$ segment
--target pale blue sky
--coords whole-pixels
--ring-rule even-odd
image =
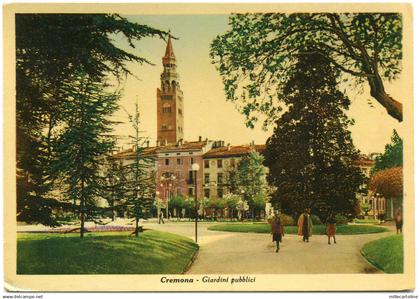
[[[199,135],[213,140],[219,139],[235,145],[248,143],[253,140],[262,145],[271,134],[271,130],[265,132],[258,126],[252,130],[245,127],[244,118],[235,108],[234,103],[226,102],[221,78],[209,57],[209,47],[211,42],[217,35],[225,32],[228,28],[228,15],[139,15],[135,16],[126,16],[129,20],[148,25],[163,30],[170,29],[173,35],[180,39],[172,41],[178,64],[178,72],[180,76],[180,86],[184,93],[184,128],[185,140],[197,140]],[[130,63],[129,68],[138,79],[130,76],[124,84],[124,94],[120,105],[129,110],[133,109],[136,96],[138,96],[145,134],[150,137],[153,145],[156,138],[156,88],[160,86],[160,74],[163,68],[161,63],[161,59],[165,51],[166,44],[163,40],[147,38],[136,43],[136,48],[133,52],[153,62],[155,66]],[[349,95],[352,101],[352,105],[348,115],[356,120],[356,125],[352,128],[354,144],[364,153],[375,152],[381,152],[390,139],[393,127],[399,131],[402,125],[387,115],[385,110],[373,100],[374,108],[370,107],[366,101],[369,97],[368,93],[357,95],[350,92]],[[128,133],[130,129],[128,124],[122,124],[117,127],[117,133],[123,135]],[[115,118],[120,121],[127,122],[126,113],[122,110],[116,113]],[[398,81],[391,85],[387,85],[390,94],[394,95],[398,90]],[[116,42],[121,46],[127,45],[120,39],[116,38]]]

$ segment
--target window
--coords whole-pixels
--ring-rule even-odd
[[[170,164],[170,160],[169,159],[165,159],[165,165],[169,165]]]
[[[189,196],[193,196],[194,194],[194,188],[188,188],[188,192]]]
[[[217,176],[217,184],[223,184],[223,173],[218,173]]]
[[[166,130],[167,129],[167,125],[166,124],[162,124],[161,127],[162,130]]]
[[[218,160],[217,161],[217,166],[218,168],[222,168],[222,160],[220,159]]]
[[[217,190],[217,194],[218,198],[222,198],[223,196],[223,188],[218,188]]]
[[[172,100],[172,95],[163,95],[162,98],[164,100]]]
[[[181,158],[177,158],[177,165],[182,165],[182,161]]]
[[[210,189],[204,189],[204,195],[206,198],[210,198]]]
[[[235,159],[230,159],[230,165],[231,167],[235,167]]]
[[[204,160],[204,166],[205,168],[209,168],[209,163],[210,165],[209,160]]]
[[[205,175],[204,182],[205,184],[209,184],[210,182],[210,174],[206,173]]]
[[[191,158],[190,160],[192,165],[194,162],[194,158]]]
[[[163,109],[163,113],[171,113],[171,107],[163,107],[162,111]]]
[[[189,172],[189,177],[188,182],[189,184],[193,184],[194,183],[193,180],[193,172],[191,169]]]

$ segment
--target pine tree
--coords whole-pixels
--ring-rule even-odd
[[[385,170],[385,169],[394,167],[403,166],[403,141],[394,128],[393,133],[391,139],[391,143],[386,145],[384,153],[381,154],[375,158],[375,163],[371,171],[371,175],[372,175],[381,170]]]
[[[270,184],[277,188],[272,197],[272,204],[284,212],[296,217],[306,208],[311,208],[313,213],[324,219],[330,209],[337,213],[349,215],[355,215],[356,198],[355,194],[364,180],[360,170],[353,164],[360,154],[353,144],[350,132],[348,128],[352,121],[348,119],[345,113],[351,101],[337,88],[338,71],[334,69],[324,57],[318,54],[301,54],[290,79],[285,85],[284,94],[288,95],[283,99],[288,106],[288,110],[278,120],[273,135],[267,140],[266,153],[266,164],[270,170],[268,179]]]
[[[105,167],[105,176],[106,186],[104,194],[109,206],[111,213],[111,218],[114,222],[116,211],[125,210],[125,192],[126,176],[127,176],[125,167],[120,163],[113,157],[107,159]]]
[[[81,72],[87,74],[96,82],[104,82],[110,74],[120,79],[130,73],[126,63],[135,62],[139,64],[150,63],[147,59],[115,45],[112,36],[118,34],[127,41],[131,49],[137,49],[135,42],[145,37],[156,37],[164,39],[168,34],[148,26],[134,23],[116,14],[38,14],[17,14],[15,19],[16,23],[16,120],[17,192],[17,220],[32,223],[40,223],[51,226],[58,225],[54,211],[61,208],[64,204],[58,200],[53,189],[53,175],[48,172],[51,168],[53,145],[57,143],[63,118],[61,107],[70,96],[64,93],[75,74]],[[76,77],[74,84],[78,84]]]
[[[116,103],[119,98],[119,94],[111,94],[104,91],[107,87],[105,84],[94,81],[88,74],[78,74],[67,84],[63,84],[63,91],[68,97],[61,107],[64,121],[62,131],[55,147],[56,158],[52,165],[52,172],[62,176],[66,186],[65,195],[75,203],[74,209],[79,213],[81,225],[80,232],[80,237],[84,237],[85,227],[85,222],[89,220],[96,221],[99,215],[98,200],[102,198],[105,184],[103,176],[101,175],[106,156],[114,146],[114,138],[110,135],[112,122],[107,120],[118,107]]]
[[[135,219],[136,228],[134,233],[137,238],[139,234],[139,219],[147,217],[147,213],[154,203],[156,186],[155,185],[154,158],[146,152],[148,139],[142,136],[142,132],[140,126],[140,114],[137,101],[136,103],[134,115],[129,113],[128,114],[129,120],[135,134],[129,136],[131,141],[130,143],[134,150],[134,160],[126,166],[127,173],[128,173],[126,186],[127,206],[129,212]]]

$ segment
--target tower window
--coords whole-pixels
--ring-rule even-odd
[[[171,107],[163,107],[162,111],[163,109],[163,113],[171,113]]]
[[[162,130],[166,130],[167,129],[167,125],[166,124],[162,124],[161,128]]]
[[[162,98],[164,100],[172,100],[172,95],[163,95]]]

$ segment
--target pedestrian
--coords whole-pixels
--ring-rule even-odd
[[[272,240],[276,242],[276,252],[279,252],[280,246],[280,244],[279,244],[282,240],[282,236],[284,235],[283,228],[281,224],[281,220],[279,216],[277,214],[271,222]]]
[[[403,223],[402,214],[401,207],[397,212],[395,217],[395,221],[396,225],[397,234],[402,233],[402,227]]]
[[[303,241],[309,242],[309,237],[312,236],[312,221],[309,213],[309,209],[305,209],[304,211],[305,212],[301,214],[298,220],[298,234],[299,236],[303,236]]]
[[[163,224],[165,224],[164,221],[164,214],[162,210],[161,209],[159,216],[159,225],[162,221]]]
[[[336,243],[336,219],[334,213],[331,211],[328,216],[326,220],[326,233],[328,237],[328,243],[330,246],[330,238],[333,237],[334,243],[335,245]]]

